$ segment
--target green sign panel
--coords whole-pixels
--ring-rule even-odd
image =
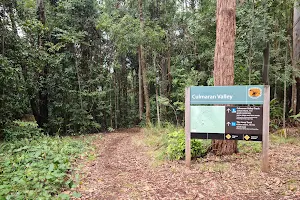
[[[190,88],[190,105],[197,104],[250,104],[259,105],[263,104],[263,99],[264,99],[263,95],[264,91],[263,92],[264,85],[249,85],[245,86],[194,86]]]

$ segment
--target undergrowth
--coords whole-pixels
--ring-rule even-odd
[[[154,126],[146,129],[147,138],[146,136],[146,145],[153,147],[154,151],[154,156],[159,160],[169,159],[170,160],[179,160],[185,158],[185,136],[183,128],[178,128],[171,124],[166,124],[165,126],[161,127]],[[191,139],[191,151],[192,157],[200,157],[205,155],[210,146],[210,140],[201,140]]]
[[[239,153],[258,153],[262,151],[262,144],[261,142],[253,141],[244,141],[240,140],[239,142],[238,140],[238,149]]]
[[[5,137],[10,140],[0,144],[0,199],[69,199],[70,195],[62,193],[60,194],[63,188],[72,188],[76,186],[74,181],[71,177],[72,166],[71,165],[72,161],[77,158],[80,154],[87,150],[88,145],[88,141],[83,141],[78,139],[74,139],[70,137],[52,137],[40,135],[39,137],[25,138],[17,140],[11,140],[16,136],[18,139],[18,134],[14,133],[13,137]],[[77,193],[73,193],[71,196],[78,197],[81,195]],[[37,130],[38,129],[32,129],[35,135]],[[20,131],[20,127],[14,128]],[[26,133],[27,135],[31,135],[30,133]]]
[[[167,159],[172,160],[179,160],[185,158],[185,138],[184,129],[180,127],[178,128],[171,124],[167,124],[161,127],[154,126],[146,129],[146,144],[154,150],[150,153],[158,160],[163,160]],[[210,148],[211,144],[211,140],[191,139],[191,153],[192,158],[196,158],[205,156],[208,152]],[[261,142],[243,141],[238,141],[238,149],[239,153],[258,153],[262,151],[262,146]]]
[[[291,136],[285,137],[280,135],[274,134],[270,134],[270,139],[272,143],[276,145],[285,144],[291,144],[295,145],[300,146],[300,139],[299,137],[295,137]]]

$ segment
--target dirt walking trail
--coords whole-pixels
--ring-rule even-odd
[[[149,154],[149,148],[142,141],[145,136],[141,129],[136,128],[118,132],[106,134],[99,140],[93,141],[96,146],[95,159],[87,161],[85,158],[81,173],[83,176],[80,186],[74,189],[82,195],[80,199],[102,199],[106,200],[111,199],[219,199],[227,200],[238,199],[300,199],[300,158],[299,160],[300,153],[299,149],[294,152],[290,151],[290,147],[281,146],[281,150],[272,151],[277,147],[271,148],[271,165],[277,165],[281,169],[273,170],[268,174],[260,172],[260,154],[238,155],[221,158],[215,157],[211,157],[198,162],[194,161],[191,169],[186,169],[184,165],[184,161],[167,161],[157,165],[157,161]],[[283,158],[278,154],[286,150],[291,154],[296,154],[295,160],[287,167],[295,169],[286,173],[287,158]]]

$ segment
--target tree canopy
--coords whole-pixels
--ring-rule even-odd
[[[170,0],[162,1],[154,0],[142,1],[141,5],[136,1],[105,0],[101,1],[93,0],[21,0],[5,0],[0,2],[1,32],[0,77],[0,124],[1,129],[16,119],[20,119],[29,114],[33,114],[39,126],[47,133],[65,135],[100,131],[145,124],[148,117],[152,124],[158,121],[182,124],[184,119],[184,87],[192,85],[213,85],[213,69],[216,34],[216,1],[202,1],[196,0],[186,1]],[[234,72],[234,84],[264,84],[264,76],[268,77],[271,88],[272,103],[271,108],[272,126],[276,127],[282,125],[284,94],[284,84],[286,83],[287,94],[286,109],[287,116],[292,113],[291,89],[299,77],[299,67],[292,67],[293,55],[293,11],[294,1],[288,0],[284,1],[280,0],[270,1],[256,0],[258,1],[238,1],[236,9],[236,30]],[[145,62],[143,76],[139,76],[141,61]],[[298,113],[300,105],[299,100],[294,113]],[[145,112],[149,102],[149,117]],[[144,85],[143,91],[138,89]],[[145,98],[148,91],[149,99]]]

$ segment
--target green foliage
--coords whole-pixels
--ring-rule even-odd
[[[18,121],[14,121],[11,125],[7,126],[3,129],[5,142],[6,141],[18,141],[18,140],[26,138],[27,139],[34,139],[38,137],[42,136],[42,129],[38,128],[38,125],[34,122],[28,122]]]
[[[235,84],[238,85],[248,85],[249,83],[249,72],[248,68],[243,66],[238,66],[240,67],[235,67]],[[256,70],[252,70],[251,76],[250,80],[252,85],[259,85],[261,82],[261,75],[260,71]]]
[[[192,68],[188,71],[183,68],[179,66],[181,61],[176,59],[175,64],[177,65],[172,66],[172,77],[173,75],[172,83],[172,87],[177,89],[171,93],[171,94],[169,99],[164,97],[160,97],[160,101],[164,105],[169,106],[171,109],[169,118],[178,119],[175,121],[183,121],[185,92],[185,88],[192,85],[198,85],[198,83],[204,80],[207,78],[204,72],[200,72]],[[182,64],[185,65],[189,66],[188,61],[187,59],[183,59],[188,63],[186,63],[182,61]],[[174,114],[176,111],[176,115]]]
[[[291,144],[295,145],[300,146],[300,138],[298,137],[288,137],[286,138],[277,134],[271,134],[270,137],[271,142],[276,145],[287,144]]]
[[[115,129],[111,127],[107,127],[109,128],[107,129],[110,133],[111,132],[115,131]]]
[[[45,24],[37,18],[37,1],[31,0],[18,1],[6,0],[0,3],[1,11],[0,38],[0,130],[20,117],[25,113],[33,113],[37,119],[41,116],[46,121],[37,120],[45,133],[67,135],[113,129],[144,123],[144,119],[139,120],[138,111],[138,67],[139,63],[138,50],[139,45],[143,44],[151,104],[151,121],[157,120],[155,89],[159,92],[161,121],[170,121],[182,125],[184,120],[184,88],[193,85],[214,85],[213,72],[216,31],[216,1],[143,1],[143,16],[144,26],[142,31],[139,16],[138,1],[107,1],[89,0],[45,1]],[[287,87],[296,81],[290,77],[299,75],[299,70],[292,69],[292,58],[290,58],[291,36],[293,1],[274,0],[270,1],[257,0],[238,3],[236,9],[235,84],[262,84],[263,51],[268,41],[270,45],[270,76],[271,94],[275,93],[278,104],[271,111],[272,126],[275,128],[281,125],[281,112],[279,106],[283,99],[283,82],[287,80]],[[286,96],[290,97],[290,89]]]
[[[60,192],[62,188],[71,188],[75,187],[75,182],[69,173],[72,169],[71,162],[81,153],[87,149],[87,143],[69,138],[49,137],[46,136],[33,139],[23,139],[0,144],[0,199],[64,199],[68,198],[70,196],[64,194],[54,197]],[[72,196],[78,197],[80,194],[77,193]],[[29,128],[30,125],[26,126]]]
[[[184,158],[185,154],[185,134],[183,129],[168,133],[167,142],[166,154],[168,159],[174,160],[178,160]],[[192,139],[191,142],[191,156],[194,157],[198,157],[203,155],[207,152],[208,148],[207,144],[204,143],[200,140],[196,139]]]
[[[172,160],[176,159],[177,160],[178,160],[184,157],[185,143],[185,138],[184,134],[178,131],[174,131],[176,132],[168,133],[168,144],[166,153],[168,158]]]
[[[295,122],[296,120],[299,121],[300,119],[300,113],[299,113],[295,115],[291,115],[290,118],[292,118]]]
[[[282,122],[283,109],[282,106],[277,99],[272,99],[270,102],[270,126],[275,129],[278,129],[280,125]]]
[[[0,101],[0,129],[7,123],[11,122],[14,118],[18,117],[23,114],[26,110],[27,104],[27,98],[25,94],[24,81],[21,76],[20,68],[14,66],[15,62],[10,60],[6,57],[0,56],[0,86],[1,90]]]

